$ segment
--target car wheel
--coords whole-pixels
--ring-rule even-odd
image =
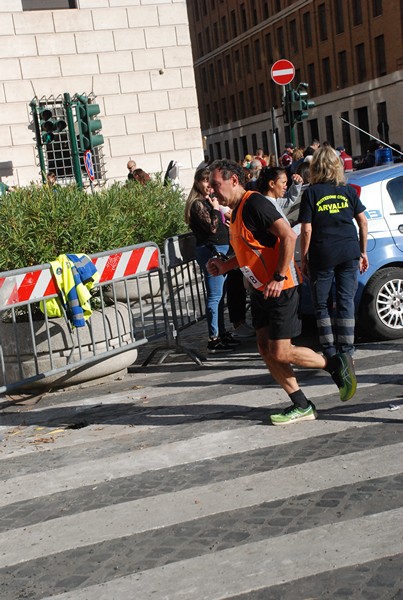
[[[403,337],[403,268],[395,267],[390,267],[379,270],[369,281],[364,291],[360,307],[360,327],[369,337],[382,340],[392,339]]]

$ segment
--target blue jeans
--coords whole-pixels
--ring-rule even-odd
[[[353,259],[342,263],[326,270],[317,270],[310,265],[310,278],[311,290],[316,316],[319,338],[325,356],[330,357],[339,352],[354,353],[355,306],[354,297],[357,289],[358,275],[358,259]],[[333,296],[332,291],[333,281],[335,285],[335,306],[333,306]]]
[[[204,278],[207,294],[207,319],[209,338],[217,338],[225,333],[224,314],[224,305],[225,285],[226,275],[212,276],[207,272],[206,265],[209,259],[212,258],[212,252],[205,246],[197,246],[195,250],[195,257],[202,271]],[[216,250],[226,255],[229,249],[229,245],[215,245]]]

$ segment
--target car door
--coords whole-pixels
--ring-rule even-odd
[[[403,252],[403,174],[382,182],[382,199],[384,215],[395,243],[399,250]]]

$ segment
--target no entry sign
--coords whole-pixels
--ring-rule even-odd
[[[286,85],[290,83],[294,79],[295,73],[295,68],[293,64],[288,60],[284,59],[280,59],[274,63],[271,69],[271,77],[274,82],[279,85]]]
[[[86,150],[84,156],[84,163],[86,171],[90,180],[90,181],[94,181],[95,176],[94,175],[94,170],[92,158],[92,154],[90,150]]]

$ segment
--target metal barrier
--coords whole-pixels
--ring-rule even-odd
[[[73,370],[77,381],[88,379],[88,366],[93,379],[95,365],[98,369],[97,378],[120,369],[105,363],[105,358],[112,360],[114,356],[126,352],[125,361],[132,364],[137,356],[137,347],[165,336],[167,345],[170,345],[168,316],[164,288],[164,277],[159,249],[154,243],[146,243],[91,255],[91,259],[96,266],[101,278],[94,288],[99,290],[99,305],[83,328],[71,328],[67,318],[50,319],[44,302],[44,314],[39,314],[38,303],[58,296],[49,264],[0,273],[0,393],[46,380],[46,385],[63,382],[67,373]]]
[[[187,354],[197,364],[202,365],[206,358],[196,350],[185,346],[181,341],[181,335],[183,331],[206,317],[206,291],[203,278],[195,257],[196,239],[192,232],[168,238],[164,245],[165,273],[168,292],[169,315],[172,335],[175,342],[174,348],[168,347],[165,354],[159,362],[160,364],[171,351]],[[155,353],[162,348],[156,348],[144,364],[148,364]]]

